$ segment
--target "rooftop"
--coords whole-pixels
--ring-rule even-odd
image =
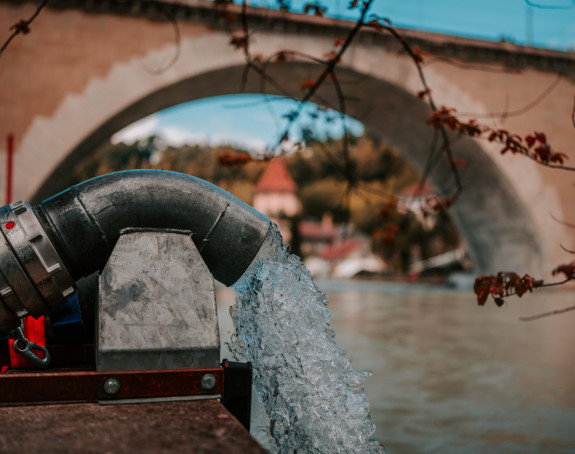
[[[276,158],[271,160],[264,172],[256,184],[255,189],[256,193],[267,192],[282,192],[297,193],[297,188],[295,182],[291,177],[284,161],[282,158]]]

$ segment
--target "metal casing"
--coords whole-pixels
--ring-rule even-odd
[[[100,276],[99,291],[96,360],[97,370],[148,370],[217,367],[220,362],[220,344],[215,294],[213,278],[189,236],[185,234],[148,231],[138,231],[121,236]]]

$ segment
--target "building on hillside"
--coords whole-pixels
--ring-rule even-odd
[[[302,220],[299,224],[299,231],[301,239],[301,253],[305,256],[315,255],[316,256],[320,255],[343,235],[342,228],[334,223],[331,213],[324,213],[320,222],[307,220]]]
[[[361,275],[382,275],[389,269],[383,260],[372,252],[371,241],[368,237],[356,236],[350,237],[341,237],[326,247],[321,254],[310,257],[304,262],[314,277],[321,277],[350,278]]]
[[[267,216],[278,225],[285,242],[288,243],[292,240],[292,230],[293,220],[301,211],[300,201],[297,192],[297,188],[296,184],[289,173],[283,158],[276,158],[270,161],[270,162],[255,186],[253,203],[253,207]]]
[[[432,230],[436,222],[436,216],[430,215],[424,215],[424,207],[426,206],[428,199],[434,195],[434,192],[429,183],[425,182],[423,186],[417,183],[407,186],[401,193],[399,197],[400,205],[404,207],[404,211],[403,214],[408,211],[412,212],[416,217],[420,223],[427,231]]]
[[[306,264],[314,275],[336,275],[340,277],[350,277],[359,273],[381,273],[386,269],[382,261],[372,254],[369,239],[349,236],[344,226],[334,223],[330,213],[324,213],[320,221],[300,220],[301,206],[296,184],[290,175],[283,158],[276,158],[270,162],[255,186],[253,204],[254,208],[267,216],[278,225],[284,240],[296,254],[307,257]]]
[[[465,247],[457,231],[456,227],[446,214],[424,214],[424,208],[428,199],[434,195],[433,188],[426,182],[424,185],[414,184],[404,189],[399,198],[406,212],[411,211],[424,229],[424,233],[420,239],[411,245],[409,253],[409,273],[416,274],[439,274],[451,271],[466,270],[471,266]]]

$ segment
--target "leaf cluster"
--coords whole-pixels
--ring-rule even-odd
[[[504,304],[504,298],[513,294],[519,297],[528,292],[532,292],[534,288],[543,286],[543,280],[535,280],[526,273],[522,278],[516,272],[500,272],[496,275],[480,276],[475,279],[474,286],[474,291],[477,296],[478,305],[483,306],[491,294],[496,305],[500,307]]]

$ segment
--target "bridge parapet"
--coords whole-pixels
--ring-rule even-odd
[[[496,42],[430,32],[398,28],[399,33],[414,47],[419,47],[427,51],[435,58],[454,58],[459,63],[481,64],[502,66],[510,71],[521,71],[527,69],[533,69],[561,74],[572,79],[575,79],[575,51],[566,52],[520,45],[504,40]],[[91,14],[110,14],[162,21],[170,20],[200,23],[221,30],[230,30],[230,24],[222,14],[225,8],[213,2],[202,0],[109,0],[105,1],[85,0],[50,0],[50,7],[56,9],[75,9]],[[327,17],[323,17],[279,11],[255,7],[246,7],[247,20],[252,28],[259,30],[267,30],[279,33],[302,33],[306,35],[333,36],[344,36],[354,25],[353,21]],[[393,52],[404,52],[401,46],[393,36],[370,29],[364,29],[357,38],[357,41],[382,47]],[[227,4],[224,11],[236,16],[241,15],[241,5]],[[13,3],[24,3],[17,0],[8,0]]]

